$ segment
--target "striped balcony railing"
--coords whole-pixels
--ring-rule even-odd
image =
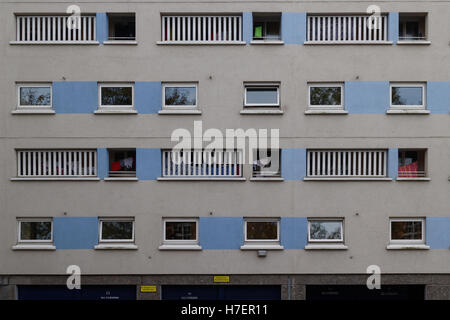
[[[384,43],[388,41],[387,28],[387,16],[382,15],[380,16],[308,16],[307,21],[307,42],[314,43]]]
[[[162,16],[162,29],[161,42],[164,43],[225,43],[237,43],[242,42],[242,16],[234,16]]]
[[[89,43],[96,42],[96,16],[90,16],[70,17],[68,16],[16,16],[16,42],[25,43]]]
[[[97,177],[97,154],[96,150],[22,150],[17,152],[17,159],[18,177],[51,177],[60,178],[69,177]]]
[[[361,177],[387,177],[387,150],[308,150],[307,155],[307,177],[338,177],[342,178]]]
[[[241,152],[237,151],[207,151],[203,150],[183,152],[184,151],[177,151],[165,150],[162,154],[162,176],[165,177],[221,177],[242,177],[242,165]]]

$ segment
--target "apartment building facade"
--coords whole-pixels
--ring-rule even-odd
[[[450,214],[447,207],[450,188],[450,81],[448,23],[449,3],[401,1],[281,1],[264,2],[252,1],[108,2],[1,2],[0,152],[0,299],[356,299],[450,299]],[[230,130],[280,130],[277,149],[259,145],[251,162],[243,161],[245,150],[235,147],[224,150],[201,147],[176,152],[172,136],[180,130],[205,137]],[[77,266],[81,272],[81,290],[68,290],[65,283]],[[375,272],[381,271],[381,289],[367,290],[366,281]]]

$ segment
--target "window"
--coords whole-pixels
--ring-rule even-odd
[[[253,168],[253,177],[281,177],[281,163],[280,159],[281,155],[281,149],[268,149],[264,150],[258,149],[254,151]]]
[[[108,149],[109,157],[109,177],[136,177],[136,149]]]
[[[281,13],[253,13],[253,40],[281,40]]]
[[[51,243],[53,240],[53,228],[52,219],[29,218],[31,219],[18,219],[18,243],[25,243],[29,242],[36,243]]]
[[[308,104],[310,109],[335,109],[340,110],[344,109],[343,96],[344,87],[343,84],[322,83],[322,84],[308,84],[309,95],[309,99]]]
[[[99,226],[100,242],[134,242],[134,219],[126,218],[101,218],[99,222]]]
[[[197,84],[193,83],[177,83],[171,84],[167,83],[163,85],[163,97],[164,107],[172,109],[192,109],[197,107]]]
[[[245,219],[245,242],[280,242],[279,231],[279,219],[266,219],[260,218],[262,219]]]
[[[132,109],[134,100],[134,84],[99,84],[99,104],[100,108],[113,109]]]
[[[398,169],[398,177],[403,178],[407,178],[426,177],[426,169],[425,171],[426,166],[425,162],[426,150],[399,150]]]
[[[109,23],[108,32],[108,40],[117,41],[133,41],[136,39],[135,18],[135,13],[109,13],[108,16],[108,25]]]
[[[426,27],[426,23],[427,15],[425,14],[403,13],[399,13],[399,40],[417,41],[420,40],[427,40]]]
[[[425,220],[422,218],[391,218],[390,221],[390,243],[410,243],[425,244]]]
[[[39,108],[52,109],[52,88],[51,84],[43,83],[38,83],[34,84],[17,84],[18,92],[18,109],[35,109]]]
[[[198,219],[165,219],[164,222],[164,242],[167,244],[198,244]]]
[[[343,219],[314,219],[308,220],[308,242],[328,242],[340,243],[344,242]]]
[[[280,107],[279,83],[252,83],[254,84],[249,83],[245,85],[245,96],[244,107]]]
[[[425,109],[425,84],[407,84],[391,84],[391,108],[396,109]]]

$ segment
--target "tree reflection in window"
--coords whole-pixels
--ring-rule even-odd
[[[48,221],[34,222],[28,222],[22,221],[20,229],[21,233],[20,236],[21,240],[51,240],[51,226],[52,222]]]
[[[101,87],[101,97],[102,105],[121,106],[129,105],[130,107],[132,104],[132,87]]]
[[[342,223],[339,221],[310,221],[310,239],[315,240],[342,240]]]
[[[51,100],[50,87],[21,87],[20,90],[20,106],[49,106]]]
[[[124,239],[131,240],[133,237],[133,221],[102,221],[102,240],[126,240]]]
[[[310,105],[341,105],[341,87],[326,87],[319,86],[315,87],[310,87]]]
[[[165,87],[165,106],[196,106],[196,87]]]

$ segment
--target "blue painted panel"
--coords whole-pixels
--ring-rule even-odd
[[[99,178],[103,180],[104,178],[108,176],[109,166],[109,161],[108,150],[105,148],[98,148],[97,151],[97,173]]]
[[[302,12],[283,12],[281,20],[281,27],[282,39],[285,44],[303,44],[306,39],[306,13]]]
[[[161,176],[161,149],[140,148],[136,148],[136,175],[139,180],[155,180]]]
[[[345,107],[349,113],[370,114],[381,114],[386,112],[389,107],[390,101],[389,96],[390,94],[389,89],[390,87],[389,82],[371,82],[351,81],[345,83],[344,93],[345,97]]]
[[[433,249],[450,249],[450,217],[426,217],[426,244],[430,246],[432,250]]]
[[[98,87],[97,82],[53,82],[52,87],[53,103],[52,101],[53,107],[56,113],[93,113],[98,107]]]
[[[108,18],[107,14],[102,12],[103,13],[96,13],[96,37],[98,42],[102,44],[104,41],[108,40]]]
[[[304,249],[307,243],[307,218],[301,217],[288,217],[280,219],[280,235],[281,245],[286,249]]]
[[[305,177],[306,173],[306,149],[282,149],[281,160],[281,173],[282,177],[286,180],[301,180]]]
[[[398,149],[394,148],[388,150],[388,176],[393,179],[397,179],[398,173]]]
[[[242,17],[242,24],[243,22],[242,30],[243,34],[242,35],[243,39],[247,44],[250,43],[253,38],[253,17],[252,12],[243,12]]]
[[[399,13],[397,12],[390,12],[388,15],[388,39],[389,41],[393,41],[393,44],[396,44],[398,40],[399,36]]]
[[[161,82],[135,82],[135,109],[141,114],[156,114],[162,107],[162,87]]]
[[[427,98],[426,97],[427,103],[427,109],[432,113],[442,114],[446,114],[450,113],[450,82],[427,82],[426,94]]]
[[[201,217],[199,220],[199,242],[203,249],[240,249],[240,246],[243,245],[244,237],[243,235],[244,229],[243,217]]]
[[[98,217],[56,217],[53,219],[54,237],[54,244],[57,249],[93,249],[98,243]]]

